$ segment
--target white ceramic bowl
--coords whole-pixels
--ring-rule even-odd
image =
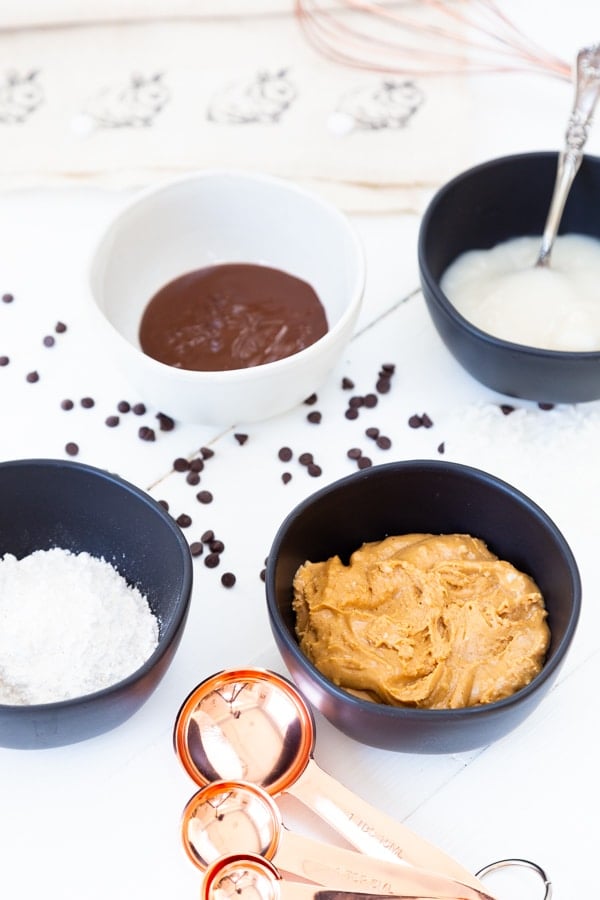
[[[93,313],[102,328],[103,348],[122,370],[141,398],[179,420],[224,425],[269,418],[298,404],[322,385],[339,359],[352,333],[361,304],[365,277],[364,254],[358,238],[344,215],[330,204],[290,183],[268,176],[240,172],[211,170],[189,175],[143,191],[118,214],[99,241],[92,258],[89,275]],[[227,262],[241,262],[271,266],[307,281],[317,293],[327,314],[328,332],[317,342],[291,357],[251,368],[214,372],[183,370],[156,361],[142,352],[138,336],[140,319],[149,300],[166,282],[195,269]]]

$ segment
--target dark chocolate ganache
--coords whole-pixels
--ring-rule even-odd
[[[144,353],[161,362],[177,368],[200,371],[220,371],[251,367],[275,361],[297,353],[322,337],[329,330],[325,312],[318,295],[307,282],[274,268],[254,264],[235,263],[215,265],[189,272],[166,284],[150,300],[142,316],[139,333],[140,344]]]

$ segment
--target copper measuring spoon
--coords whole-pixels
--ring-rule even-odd
[[[314,760],[315,724],[311,711],[300,693],[287,679],[266,669],[246,668],[220,672],[201,682],[189,695],[182,705],[176,718],[174,733],[175,750],[185,769],[197,785],[203,786],[217,780],[241,780],[257,784],[274,797],[286,791],[310,808],[357,849],[372,856],[390,861],[403,860],[423,869],[446,875],[477,889],[485,896],[481,883],[466,869],[442,851],[355,794],[321,769]]]
[[[481,900],[482,892],[446,876],[396,862],[378,860],[355,851],[321,843],[285,828],[277,803],[261,788],[248,782],[230,781],[216,781],[202,788],[190,799],[183,812],[181,829],[183,844],[188,856],[195,865],[204,871],[219,858],[241,852],[259,855],[275,864],[280,871],[334,889],[354,891],[357,887],[382,894],[406,894],[427,895],[454,900]]]

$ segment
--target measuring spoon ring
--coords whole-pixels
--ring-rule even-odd
[[[274,797],[285,792],[304,803],[356,848],[371,856],[392,861],[402,860],[423,869],[446,875],[477,889],[485,896],[481,883],[459,863],[391,817],[375,808],[322,770],[314,760],[315,726],[313,715],[301,694],[287,679],[267,669],[248,668],[219,672],[200,683],[184,701],[176,718],[174,733],[175,750],[184,767],[196,784],[203,786],[217,780],[239,780],[257,784]]]

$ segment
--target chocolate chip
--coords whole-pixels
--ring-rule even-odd
[[[213,457],[215,453],[215,451],[207,447],[201,447],[200,449],[200,453],[203,459],[206,460]]]
[[[175,423],[173,419],[169,416],[159,411],[156,416],[159,423],[160,430],[165,432],[172,431],[175,427]]]
[[[312,477],[319,477],[322,473],[321,467],[314,463],[310,463],[307,467],[308,474]]]
[[[262,581],[264,582],[266,579],[266,569],[263,568],[260,572],[259,576]]]
[[[538,405],[539,409],[542,410],[546,411],[551,410],[555,407],[553,403],[539,402]]]
[[[132,406],[132,412],[136,415],[142,415],[146,413],[146,407],[144,403],[138,402]]]
[[[234,574],[230,572],[225,572],[221,577],[221,582],[224,587],[228,588],[232,588],[236,582],[236,578]]]
[[[39,373],[36,371],[30,371],[26,376],[26,378],[27,382],[31,383],[35,383],[40,380],[39,379]]]
[[[62,410],[68,411],[74,408],[74,402],[70,399],[67,398],[62,400],[60,406]]]
[[[357,461],[358,469],[364,469],[372,466],[372,460],[365,456],[361,456]]]
[[[434,424],[430,417],[429,417],[427,413],[423,413],[421,417],[422,425],[426,428],[431,428]]]
[[[298,460],[301,465],[307,466],[313,463],[314,459],[313,454],[308,452],[305,452],[299,455]]]
[[[362,456],[362,452],[360,448],[350,448],[347,452],[347,457],[353,460],[357,460]]]
[[[372,393],[370,393],[364,396],[364,405],[368,408],[374,408],[378,403],[378,399],[376,395]]]
[[[319,411],[314,411],[307,414],[307,419],[310,423],[315,424],[320,424],[322,419],[322,415]]]
[[[220,559],[219,554],[215,553],[208,553],[204,560],[205,565],[210,568],[216,568],[220,563]]]
[[[225,547],[223,542],[216,539],[212,539],[209,544],[209,547],[212,552],[220,554],[224,551]]]
[[[281,476],[281,479],[284,484],[286,484],[290,482],[292,478],[292,476],[290,472],[283,472]]]
[[[121,401],[117,404],[117,408],[120,413],[127,413],[131,410],[131,406],[129,402],[124,400],[122,401]]]
[[[189,470],[190,466],[189,461],[183,457],[179,457],[174,460],[173,465],[173,469],[178,472],[184,472]]]
[[[58,321],[55,326],[55,332],[58,333],[62,333],[66,332],[67,328],[66,324],[61,321]]]
[[[349,399],[348,403],[349,407],[357,409],[357,408],[361,408],[364,404],[364,399],[362,396],[354,395]]]
[[[65,446],[66,453],[70,456],[76,456],[79,452],[79,446],[74,442],[68,442]]]
[[[385,376],[378,377],[376,384],[376,390],[381,394],[385,394],[389,392],[391,387],[391,383],[389,377]]]
[[[202,542],[205,543],[209,544],[215,538],[215,534],[213,530],[206,530],[203,534],[201,538]]]
[[[343,390],[350,390],[354,388],[354,383],[351,379],[347,377],[343,377],[342,380],[341,385]]]
[[[106,418],[105,423],[107,426],[112,428],[118,426],[120,421],[119,417],[115,415],[111,415]]]
[[[365,430],[366,436],[374,440],[378,439],[380,432],[377,427],[370,427]]]
[[[182,513],[177,517],[176,521],[178,525],[182,528],[188,527],[192,524],[192,520],[190,516],[184,513]]]
[[[186,482],[194,487],[200,483],[200,476],[197,472],[193,471],[189,471],[186,476]]]
[[[157,501],[159,505],[167,511],[169,510],[169,505],[167,501],[163,499],[161,499]]]
[[[386,363],[381,366],[381,372],[390,376],[394,374],[395,372],[395,364],[390,363]]]
[[[279,449],[278,453],[278,457],[281,461],[286,462],[291,460],[293,455],[291,448],[284,446]]]
[[[138,431],[138,435],[140,439],[144,441],[151,442],[155,441],[156,436],[155,431],[151,428],[147,426],[142,426]]]
[[[43,345],[46,347],[50,347],[54,346],[55,342],[55,338],[50,335],[48,335],[43,338]]]
[[[200,503],[207,504],[211,503],[213,499],[213,496],[211,492],[207,490],[203,490],[196,495],[197,499]]]
[[[239,445],[244,445],[248,439],[248,434],[240,433],[235,433],[234,436]]]
[[[500,407],[501,410],[504,415],[508,415],[515,411],[515,407],[511,405],[507,404],[501,404]]]
[[[11,293],[4,293],[2,296],[2,301],[5,303],[12,303],[14,300],[14,295]]]
[[[304,400],[304,404],[307,405],[314,405],[314,403],[316,403],[318,398],[316,393],[312,393],[311,395]]]
[[[80,401],[80,403],[82,407],[87,409],[92,408],[94,407],[95,403],[94,399],[91,397],[83,397]]]
[[[377,446],[381,449],[386,450],[390,448],[392,443],[389,437],[385,436],[379,436],[376,440]]]
[[[190,544],[190,551],[192,556],[196,557],[202,555],[203,551],[203,546],[201,542],[195,541]]]
[[[0,356],[0,366],[4,366],[8,365],[10,360],[8,356]]]
[[[201,472],[204,468],[204,462],[202,458],[198,457],[190,461],[189,467],[192,471],[196,473]]]
[[[423,422],[421,416],[417,415],[418,414],[414,414],[409,417],[408,421],[408,425],[412,428],[418,428],[422,426]]]
[[[349,407],[345,412],[345,417],[348,419],[353,420],[359,417],[359,413],[358,409],[351,407]]]
[[[438,445],[437,450],[438,453],[443,455],[445,452],[445,444],[446,443],[442,442]]]

